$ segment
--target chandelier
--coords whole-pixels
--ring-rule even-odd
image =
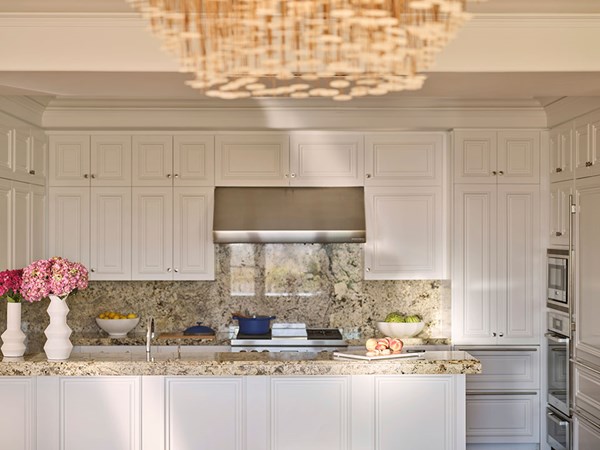
[[[289,97],[293,98],[328,97],[342,102],[356,97],[384,95],[391,92],[420,89],[426,77],[421,73],[431,67],[435,56],[470,17],[465,11],[466,0],[126,0],[150,22],[151,30],[162,40],[165,49],[178,55],[182,72],[195,74],[195,79],[187,81],[189,85],[202,91],[208,96],[229,99],[256,97]]]

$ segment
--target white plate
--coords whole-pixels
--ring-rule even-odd
[[[345,359],[350,359],[365,360],[369,361],[373,360],[396,359],[405,359],[409,358],[418,359],[422,358],[424,352],[410,353],[400,353],[387,355],[371,356],[367,356],[365,351],[359,351],[347,352],[334,352],[333,354],[334,358]]]

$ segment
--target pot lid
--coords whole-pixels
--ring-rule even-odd
[[[186,329],[183,333],[185,335],[193,336],[194,335],[215,335],[215,331],[211,328],[206,326],[201,325],[201,322],[197,322],[197,326],[192,326]]]

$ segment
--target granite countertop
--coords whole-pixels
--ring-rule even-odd
[[[0,362],[0,376],[91,376],[120,375],[139,376],[143,375],[228,376],[246,376],[251,375],[274,376],[291,375],[295,376],[310,375],[388,375],[411,374],[474,374],[481,373],[481,363],[465,351],[425,351],[419,359],[406,359],[367,361],[334,359],[332,353],[244,353],[207,351],[174,353],[168,352],[155,354],[155,361],[149,363],[145,359],[145,352],[108,352],[94,354],[74,353],[68,361],[58,362],[47,361],[44,352],[16,360]]]

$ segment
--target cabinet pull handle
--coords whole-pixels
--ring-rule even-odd
[[[289,177],[289,174],[285,173],[287,174],[284,174],[284,177],[287,178]]]
[[[89,173],[88,175],[87,173],[82,176],[86,179],[90,178],[89,177]]]
[[[179,176],[180,175],[176,173],[175,175],[174,173],[174,178],[178,178]]]
[[[89,270],[93,273],[96,271],[94,270],[96,269],[92,268]]]
[[[373,176],[371,174],[367,173],[366,176],[367,179],[369,179]]]
[[[178,273],[179,271],[176,267],[174,270],[175,273]]]
[[[500,336],[498,337],[504,337],[504,333],[502,332],[501,331],[498,335]]]
[[[291,173],[290,176],[291,178],[295,178],[296,176],[296,174],[295,173]]]
[[[497,175],[497,171],[492,171],[492,175],[496,176]]]
[[[167,268],[167,272],[171,272],[173,270],[171,268]]]
[[[96,175],[95,174],[91,174],[91,178],[94,179],[96,178]]]
[[[170,174],[166,174],[166,178],[169,178],[170,179],[172,175],[169,173]]]
[[[589,167],[593,166],[593,162],[589,161],[584,164],[586,165],[584,166]]]
[[[463,351],[472,352],[535,352],[539,350],[537,348],[525,347],[491,347],[473,348],[470,346],[458,346],[457,349]]]
[[[537,397],[537,392],[533,391],[529,391],[525,392],[521,391],[520,392],[512,391],[466,391],[466,396],[483,396],[487,395],[502,396],[531,396],[536,395]]]
[[[29,174],[31,175],[35,175],[36,173],[36,171],[32,169],[33,170],[29,170]]]
[[[504,171],[500,171],[498,172],[500,176],[504,175]]]
[[[557,231],[556,233],[555,231],[555,236],[559,237],[562,236],[562,232]]]
[[[366,272],[370,272],[371,270],[368,266],[366,269]]]
[[[496,331],[495,333],[494,331],[492,334],[493,337],[496,337],[497,335]]]
[[[556,168],[555,171],[557,173],[559,173],[563,171],[563,169],[559,167],[560,168]]]

